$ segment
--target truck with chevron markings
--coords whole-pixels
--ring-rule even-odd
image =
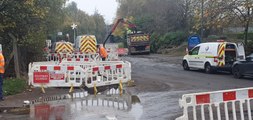
[[[150,52],[150,36],[149,34],[141,33],[131,33],[133,34],[128,34],[127,37],[128,53],[131,54],[138,54],[136,53],[149,54]]]
[[[97,51],[96,44],[97,46],[97,41],[95,35],[80,35],[79,37],[78,35],[75,41],[75,48],[77,52],[86,53],[96,53]]]
[[[128,50],[128,54],[137,54],[135,53],[149,54],[150,52],[150,35],[146,33],[144,33],[137,31],[137,29],[136,25],[131,23],[131,22],[126,19],[122,18],[121,18],[116,21],[116,22],[113,26],[111,30],[104,41],[103,46],[105,46],[106,41],[110,38],[112,34],[115,30],[120,22],[127,25],[127,40]],[[131,28],[132,30],[128,29]]]
[[[58,41],[60,42],[56,42],[53,47],[54,48],[54,52],[57,53],[73,53],[74,52],[74,48],[72,43],[70,42],[62,41]]]

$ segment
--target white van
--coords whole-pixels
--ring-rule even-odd
[[[223,41],[219,42],[213,42],[201,43],[197,45],[191,50],[189,51],[187,55],[184,56],[182,64],[184,70],[188,70],[191,68],[204,69],[206,73],[211,73],[216,71],[217,70],[222,70],[231,71],[232,65],[234,61],[239,60],[245,59],[245,54],[243,44],[238,44],[230,42],[226,42]]]

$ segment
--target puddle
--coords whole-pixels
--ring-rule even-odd
[[[138,97],[139,96],[132,95],[125,93],[119,96],[119,90],[111,89],[95,96],[93,95],[89,95],[85,92],[75,93],[72,95],[66,95],[65,98],[60,100],[48,99],[49,101],[42,103],[36,103],[30,106],[28,114],[19,115],[15,114],[9,114],[12,112],[8,112],[0,114],[0,119],[6,119],[19,120],[21,116],[23,120],[25,119],[34,120],[32,119],[41,120],[71,120],[69,119],[82,120],[90,119],[99,120],[135,120],[141,118],[143,112],[143,108]]]

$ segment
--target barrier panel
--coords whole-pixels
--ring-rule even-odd
[[[86,53],[76,52],[78,53],[74,53],[72,58],[88,58],[88,59],[96,61],[99,60],[100,57],[98,53]]]
[[[113,49],[109,48],[107,50],[108,54],[107,61],[114,61],[119,59],[117,51],[117,49]]]
[[[64,60],[71,60],[73,61],[77,59],[84,59],[88,61],[100,61],[101,59],[98,53],[83,53],[78,52],[74,53],[52,53],[48,54],[46,58],[47,58],[47,61],[60,61],[60,62]]]
[[[47,61],[60,61],[65,58],[72,58],[73,54],[71,53],[49,53],[47,56]]]
[[[88,61],[100,61],[102,60],[99,54],[95,53],[96,54],[92,54],[88,53],[90,54],[79,53],[65,54],[61,53],[63,54],[59,53],[61,54],[51,53],[53,54],[49,54],[46,56],[46,60],[49,61],[59,61],[61,62],[62,60],[66,60],[68,59],[74,61],[77,59],[84,59]],[[118,56],[119,55],[115,52],[109,52],[108,54],[108,58],[105,60],[110,61],[114,61],[119,59]]]
[[[49,55],[48,53],[46,57],[47,61],[59,61],[59,57],[60,59],[59,54],[55,53],[49,53]]]
[[[127,75],[128,80],[131,80],[131,63],[126,61],[125,62],[121,61],[105,61],[89,62],[82,62],[82,60],[78,61],[63,61],[59,64],[61,65],[68,66],[68,65],[73,66],[79,66],[84,69],[91,69],[91,68],[96,66],[100,66],[100,68],[103,68],[103,66],[108,66],[123,65],[123,68],[121,68],[125,71],[124,73],[126,77]]]
[[[110,61],[114,61],[119,59],[117,50],[118,48],[118,44],[108,44],[104,45],[106,46],[106,51],[107,49],[108,56],[107,60]]]
[[[129,76],[127,76],[127,72],[126,69],[123,69],[123,65],[122,64],[118,64],[118,65],[105,66],[101,66],[93,67],[91,71],[87,72],[86,80],[85,85],[86,86],[89,88],[93,87],[94,86],[98,86],[96,87],[103,86],[111,85],[115,84],[119,84],[120,82],[125,83],[129,80],[130,80]]]
[[[29,71],[28,76],[29,74],[29,84],[34,86],[35,87],[41,87],[42,84],[45,87],[71,87],[69,86],[79,87],[82,83],[82,82],[85,78],[86,71],[84,71],[84,69],[79,66],[69,66],[51,65],[34,65]]]
[[[29,85],[33,85],[35,87],[41,87],[42,85],[45,87],[78,87],[82,85],[83,84],[89,88],[110,85],[115,84],[119,84],[120,82],[125,83],[131,80],[131,64],[128,62],[114,62],[116,63],[105,62],[97,64],[96,63],[74,62],[63,62],[58,65],[30,65],[29,74],[28,72],[29,78]]]
[[[117,50],[117,54],[120,55],[128,55],[128,49],[126,48],[118,48]]]
[[[252,120],[252,111],[251,107],[253,96],[253,87],[248,88],[236,89],[210,92],[187,94],[183,95],[179,102],[180,107],[183,108],[183,116],[176,118],[176,120],[187,120],[191,119],[196,120],[232,120],[230,119],[237,120]]]
[[[88,62],[90,61],[85,62],[83,61],[87,61],[85,59],[81,59],[77,58],[77,60],[72,60],[74,59],[68,60],[64,60],[58,65],[67,66],[79,66],[84,69],[87,70],[85,69],[90,69],[95,66],[97,66],[99,65],[95,62]]]

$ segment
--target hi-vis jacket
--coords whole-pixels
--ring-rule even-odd
[[[99,53],[102,58],[107,58],[108,55],[106,49],[104,47],[100,47],[99,49]]]
[[[2,74],[6,71],[4,70],[5,62],[4,57],[2,53],[0,53],[0,73],[2,73]]]

